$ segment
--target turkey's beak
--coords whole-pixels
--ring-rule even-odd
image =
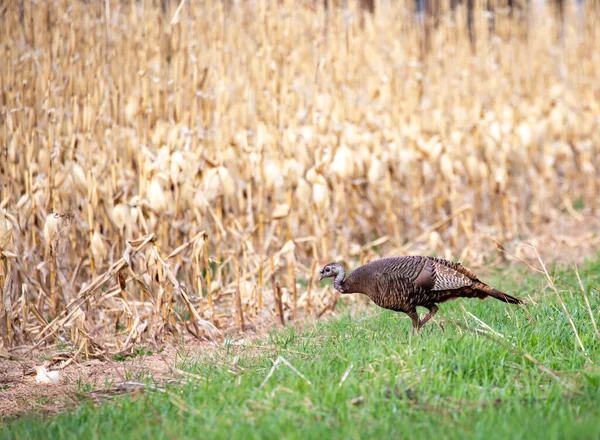
[[[324,272],[322,271],[321,270],[320,275],[319,281],[321,281],[325,276],[324,277]]]

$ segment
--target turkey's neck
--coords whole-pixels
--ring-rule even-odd
[[[361,270],[362,269],[358,268],[344,279],[343,282],[340,282],[341,292],[345,294],[356,293],[369,294],[369,289],[363,285],[364,273],[361,277]],[[335,285],[335,279],[334,281],[334,287]]]
[[[338,272],[338,273],[334,279],[334,288],[341,293],[344,293],[344,290],[342,286],[345,277],[346,271],[342,268],[340,268]]]

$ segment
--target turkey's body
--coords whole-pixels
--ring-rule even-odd
[[[438,309],[437,304],[453,299],[464,297],[485,299],[488,295],[506,303],[523,304],[520,300],[497,290],[480,281],[474,273],[459,264],[434,257],[416,256],[406,256],[402,257],[391,257],[375,260],[356,269],[341,283],[342,293],[364,293],[380,307],[405,313],[411,317],[414,328],[418,329],[434,316]],[[417,306],[428,308],[430,312],[423,320],[419,320],[416,310]]]

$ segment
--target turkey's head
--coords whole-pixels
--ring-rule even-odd
[[[338,263],[328,263],[320,272],[320,276],[319,281],[325,278],[332,277],[334,278],[334,288],[341,293],[345,293],[343,291],[342,284],[345,277],[346,272],[343,266]]]

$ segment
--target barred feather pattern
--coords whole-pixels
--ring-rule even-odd
[[[350,274],[342,284],[343,293],[363,293],[370,297],[372,301],[381,307],[406,313],[413,312],[417,306],[429,307],[437,303],[460,297],[483,297],[488,296],[474,289],[474,284],[482,284],[473,273],[459,264],[432,257],[414,256],[391,257],[375,260],[360,267]]]
[[[500,301],[512,304],[524,304],[521,300],[498,290],[480,281],[476,275],[468,269],[457,263],[430,256],[405,256],[382,258],[368,263],[358,268],[345,278],[346,270],[338,263],[330,263],[321,270],[320,279],[327,277],[334,277],[334,288],[342,293],[361,293],[366,295],[380,307],[405,313],[412,319],[413,331],[419,331],[422,326],[435,316],[438,310],[437,304],[456,298],[475,298],[484,299],[490,296]],[[420,320],[416,309],[417,305],[429,309],[429,314]]]

